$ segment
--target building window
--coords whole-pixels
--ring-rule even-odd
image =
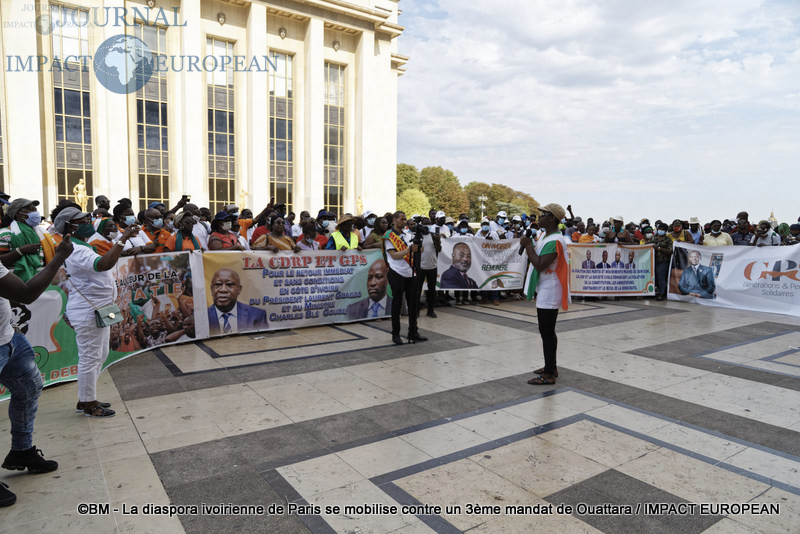
[[[49,5],[53,31],[51,35],[55,133],[55,160],[58,202],[65,199],[75,201],[93,198],[90,73],[91,64],[87,63],[70,61],[89,54],[88,39],[88,11],[56,5]]]
[[[293,209],[293,189],[294,179],[293,156],[294,152],[293,129],[293,60],[292,56],[273,52],[273,63],[277,69],[270,70],[269,85],[270,154],[270,196],[275,199],[277,203],[285,203],[287,207],[287,213]]]
[[[169,172],[167,115],[168,105],[166,69],[155,68],[148,83],[136,92],[136,104],[139,196],[139,207],[142,211],[154,200],[168,205],[169,196]],[[137,22],[134,26],[134,35],[143,41],[153,54],[154,65],[159,65],[158,56],[166,56],[166,29],[142,24]]]
[[[215,56],[217,68],[207,73],[208,79],[208,161],[209,183],[209,201],[212,212],[218,212],[227,204],[234,204],[236,196],[235,179],[236,164],[235,159],[234,107],[233,60],[222,61],[223,57],[233,58],[233,44],[229,42],[208,38],[206,54]]]
[[[345,164],[345,66],[325,62],[325,69],[324,152],[324,201],[325,209],[334,213],[339,217],[343,211]]]

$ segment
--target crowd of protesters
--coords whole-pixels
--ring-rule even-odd
[[[41,294],[62,264],[69,277],[62,287],[69,294],[66,319],[75,330],[79,348],[79,400],[76,410],[90,417],[113,417],[110,404],[98,401],[95,392],[96,378],[109,350],[134,351],[167,342],[191,340],[195,338],[191,278],[181,279],[182,293],[176,305],[163,305],[155,298],[149,318],[142,311],[143,301],[135,301],[127,291],[120,322],[106,329],[95,326],[90,312],[117,292],[108,273],[120,257],[189,250],[263,250],[268,252],[311,250],[383,249],[393,294],[423,294],[428,317],[436,318],[435,307],[482,301],[498,304],[501,299],[522,297],[517,293],[455,291],[453,296],[436,288],[437,258],[443,240],[452,237],[494,240],[521,238],[533,267],[544,271],[557,255],[543,244],[555,234],[572,243],[608,243],[653,245],[655,254],[657,301],[665,297],[668,268],[675,240],[705,246],[790,246],[800,243],[800,224],[777,224],[763,219],[754,224],[745,211],[732,218],[701,223],[698,218],[631,222],[618,215],[602,221],[574,216],[571,206],[548,205],[539,219],[525,214],[508,215],[504,210],[473,223],[464,212],[455,219],[438,210],[407,216],[404,212],[345,214],[339,217],[323,208],[313,217],[309,211],[287,212],[287,205],[272,201],[258,212],[231,204],[216,213],[192,203],[186,194],[171,208],[158,201],[137,212],[129,198],[120,199],[113,208],[107,196],[99,195],[91,212],[68,200],[61,201],[49,215],[49,221],[38,211],[39,201],[0,195],[0,380],[11,392],[10,411],[14,441],[3,467],[39,473],[56,470],[57,463],[46,459],[32,443],[33,422],[42,385],[38,370],[17,385],[18,368],[35,369],[33,352],[23,335],[10,337],[12,313],[8,301],[29,303]],[[553,384],[557,374],[554,357],[545,356],[545,365],[530,383]],[[393,341],[401,345],[398,314],[405,313],[406,299],[397,299],[392,303]],[[409,342],[427,340],[416,330],[417,307],[409,318]],[[406,256],[421,253],[415,276],[403,266]],[[16,497],[0,482],[0,506],[12,505]],[[154,267],[136,259],[128,268],[142,272]],[[419,229],[424,237],[420,247],[411,246],[411,237]],[[146,283],[139,293],[146,301],[152,293]]]

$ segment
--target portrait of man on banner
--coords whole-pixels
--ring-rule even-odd
[[[239,273],[229,268],[223,268],[216,271],[211,279],[209,289],[214,303],[208,309],[209,335],[230,334],[247,331],[267,329],[269,326],[265,310],[242,303],[237,301],[242,289]]]
[[[691,250],[688,254],[689,265],[682,272],[678,286],[680,294],[709,299],[714,298],[714,293],[716,289],[714,273],[712,268],[700,264],[703,255],[697,250]]]
[[[392,298],[387,294],[388,280],[388,263],[382,258],[373,262],[369,269],[368,273],[366,286],[368,297],[364,299],[351,304],[347,308],[347,317],[351,320],[355,320],[378,317],[383,317],[391,314],[391,310]]]
[[[467,274],[472,264],[472,252],[470,247],[467,243],[459,242],[454,245],[452,251],[452,265],[441,275],[440,286],[443,289],[476,289],[479,285]]]

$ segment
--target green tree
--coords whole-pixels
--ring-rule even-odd
[[[418,189],[407,189],[397,195],[397,210],[405,212],[408,217],[414,214],[426,215],[431,208],[431,205],[426,195]]]
[[[420,171],[420,189],[430,199],[432,209],[444,211],[447,215],[456,218],[458,214],[467,212],[469,204],[466,194],[461,187],[458,179],[452,171],[438,167],[426,167]]]
[[[398,195],[408,189],[420,189],[420,173],[415,166],[403,163],[397,164],[396,177],[396,192]]]
[[[503,184],[490,184],[483,182],[470,182],[464,189],[469,200],[470,208],[470,216],[472,220],[479,220],[481,213],[479,196],[483,195],[487,197],[484,214],[489,216],[494,217],[498,211],[506,211],[510,217],[524,213],[530,214],[535,212],[540,205],[532,196],[515,190]]]

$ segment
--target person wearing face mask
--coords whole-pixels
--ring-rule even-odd
[[[481,229],[475,234],[475,238],[485,239],[492,240],[500,240],[499,236],[497,232],[491,229],[491,222],[488,218],[484,218],[481,224]]]
[[[489,222],[490,230],[496,234],[498,239],[504,238],[505,234],[505,230],[504,225],[508,219],[506,211],[499,211],[496,216],[496,221],[486,218],[488,219],[484,219]]]
[[[126,243],[138,230],[137,225],[129,224],[111,250],[102,256],[98,255],[86,241],[95,231],[89,220],[90,214],[82,212],[76,208],[69,207],[61,211],[54,221],[54,226],[63,235],[72,234],[73,252],[65,261],[64,267],[69,277],[67,284],[70,289],[66,309],[66,314],[75,332],[78,351],[78,404],[76,408],[89,417],[110,417],[115,415],[109,404],[97,400],[96,385],[103,363],[108,356],[110,347],[110,328],[97,327],[94,310],[115,301],[117,294],[116,284],[111,271],[119,259]]]
[[[194,228],[197,224],[195,219],[191,212],[187,211],[183,211],[175,217],[176,232],[170,236],[165,245],[166,251],[199,250],[203,250],[202,245],[193,233]]]
[[[789,234],[782,240],[782,245],[787,246],[791,246],[795,245],[800,244],[800,223],[796,223],[789,226]]]
[[[362,218],[365,222],[365,226],[358,230],[360,235],[360,239],[363,243],[367,237],[374,231],[374,226],[377,220],[377,215],[371,211],[367,210],[362,214]]]
[[[87,241],[90,245],[94,247],[98,254],[103,255],[109,252],[115,241],[120,236],[116,225],[110,217],[94,221],[93,225],[97,231]]]
[[[239,243],[239,237],[236,233],[232,231],[233,220],[233,216],[225,211],[220,211],[215,216],[211,224],[211,228],[212,232],[209,237],[208,242],[209,250],[236,250],[240,251],[247,249]]]
[[[644,229],[644,239],[639,243],[652,245],[654,249],[655,259],[655,265],[656,301],[663,301],[666,297],[668,285],[669,267],[673,251],[673,241],[668,234],[668,224],[661,222],[657,224],[657,230],[654,234],[652,228],[648,228]]]
[[[694,240],[691,234],[688,230],[684,230],[684,227],[682,221],[678,219],[675,219],[672,224],[672,231],[668,233],[668,234],[673,241],[677,241],[689,243],[694,245]]]
[[[0,232],[0,260],[8,268],[13,268],[13,273],[24,281],[29,280],[54,258],[56,243],[50,234],[42,230],[39,226],[42,219],[41,215],[37,210],[40,201],[24,199],[14,199],[7,208],[7,215],[11,220],[11,224]]]
[[[126,241],[123,248],[122,256],[131,256],[144,253],[150,253],[155,252],[155,246],[148,236],[141,231],[138,225],[132,208],[124,204],[119,204],[113,208],[113,218],[122,233],[127,227],[133,227],[136,229]]]
[[[324,210],[320,210],[317,219],[317,234],[315,239],[320,245],[320,249],[324,249],[328,242],[330,234],[334,227],[335,215],[331,212]]]
[[[164,228],[164,218],[161,211],[157,208],[149,208],[145,211],[144,218],[144,223],[143,228],[144,232],[151,241],[155,248],[154,252],[160,253],[165,251],[165,243],[172,233]]]
[[[718,220],[712,220],[711,225],[710,232],[705,235],[702,242],[703,246],[733,246],[733,242],[731,236],[725,232],[722,231],[722,223]]]

